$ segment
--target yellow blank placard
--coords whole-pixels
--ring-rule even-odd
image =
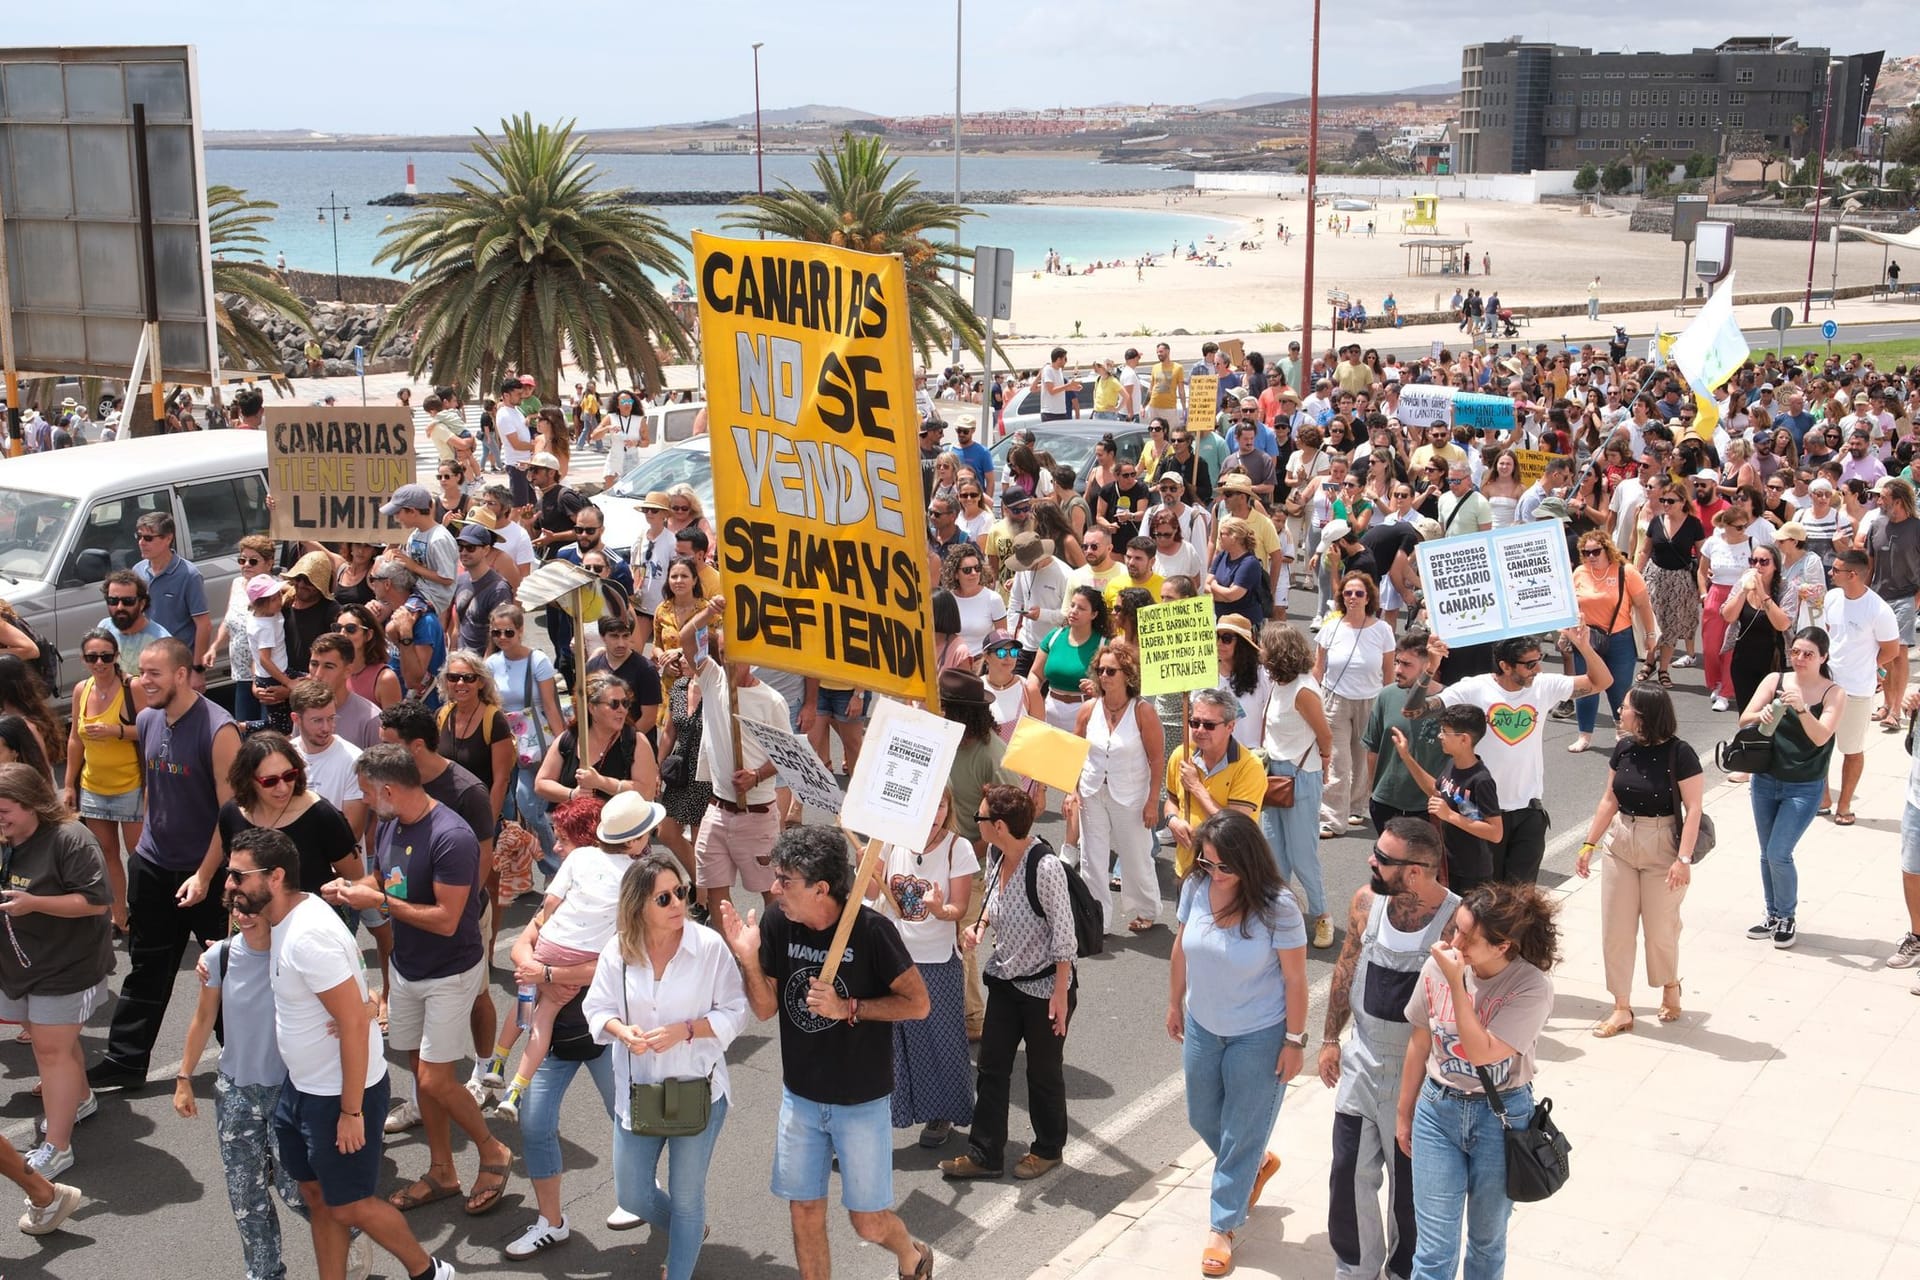
[[[1081,773],[1091,746],[1085,739],[1052,727],[1043,720],[1022,716],[1004,753],[1003,766],[1009,771],[1064,792],[1077,791]]]

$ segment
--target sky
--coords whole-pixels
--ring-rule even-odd
[[[641,4],[588,0],[550,6],[503,0],[331,0],[319,5],[218,6],[209,0],[75,0],[67,5],[23,3],[7,14],[4,38],[14,47],[100,43],[195,43],[207,124],[215,129],[309,129],[332,132],[460,133],[519,111],[592,129],[726,118],[753,110],[752,41],[761,41],[761,92],[766,109],[817,103],[898,115],[952,112],[954,76],[954,0],[728,0],[720,4]],[[1183,103],[1308,87],[1311,9],[1305,0],[1213,0],[1198,7],[1148,0],[961,0],[965,13],[963,107],[973,110],[1149,101]],[[1440,8],[1401,0],[1326,5],[1322,47],[1322,92],[1369,92],[1457,80],[1461,45],[1516,36],[1597,48],[1675,51],[1710,46],[1732,35],[1787,34],[1818,45],[1808,6],[1732,0],[1616,0],[1580,14],[1537,0],[1452,0]],[[1860,52],[1892,39],[1900,55],[1909,5],[1891,0],[1853,0],[1836,52]]]

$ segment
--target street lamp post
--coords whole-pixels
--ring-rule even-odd
[[[338,242],[338,225],[341,220],[350,221],[350,207],[338,205],[334,191],[329,191],[329,203],[317,207],[320,221],[329,221],[329,214],[334,215],[331,225],[334,262],[334,276],[336,288],[336,301],[344,301],[340,268]]]
[[[764,42],[752,42],[754,89],[755,147],[756,167],[756,188],[758,193],[764,194],[764,183],[761,96],[760,83],[759,52]]]
[[[957,207],[961,203],[962,189],[961,166],[963,25],[964,0],[956,0],[955,71],[955,98],[953,119],[952,142],[954,157],[954,203]],[[962,333],[956,326],[953,332],[951,363],[956,366],[960,365],[963,350]],[[957,295],[960,288],[961,267],[956,253],[952,273],[952,285]],[[956,249],[960,235],[956,230]]]
[[[1821,217],[1826,179],[1825,165],[1831,122],[1834,70],[1841,64],[1835,59],[1828,64],[1820,128],[1821,134],[1818,155],[1813,219],[1810,238],[1808,271],[1803,304],[1802,324],[1809,323]]]
[[[1304,247],[1302,353],[1299,380],[1303,385],[1294,389],[1305,395],[1304,384],[1308,383],[1312,364],[1313,326],[1313,278],[1317,212],[1316,206],[1319,115],[1319,97],[1321,0],[1314,0],[1310,54],[1310,77],[1308,163],[1306,190],[1306,239]]]

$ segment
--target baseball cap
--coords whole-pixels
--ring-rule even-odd
[[[989,651],[997,647],[1011,646],[1017,643],[1015,639],[1005,628],[995,628],[986,635],[982,647],[983,652]]]
[[[528,374],[521,374],[518,380],[518,384],[522,387],[530,389],[536,386],[536,381],[532,375]]]
[[[403,510],[413,510],[432,511],[434,501],[428,490],[423,486],[416,484],[402,485],[396,490],[389,501],[380,507],[380,514],[390,518]]]
[[[1692,480],[1716,484],[1721,480],[1718,472],[1711,468],[1706,468],[1697,472],[1692,476]]]
[[[1344,540],[1350,535],[1351,527],[1347,521],[1340,519],[1335,519],[1330,521],[1324,526],[1320,545],[1323,550]]]
[[[286,589],[284,583],[270,575],[263,574],[248,581],[245,590],[247,599],[251,602],[257,602],[269,596],[280,594]]]
[[[492,530],[484,525],[469,523],[462,527],[455,541],[461,544],[483,547],[493,546],[496,541],[496,537]]]

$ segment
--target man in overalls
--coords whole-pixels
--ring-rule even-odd
[[[1411,1162],[1395,1143],[1396,1102],[1409,1027],[1403,1009],[1432,946],[1451,935],[1458,898],[1440,881],[1445,859],[1440,837],[1426,818],[1399,817],[1389,820],[1370,854],[1371,883],[1354,894],[1345,943],[1331,981],[1319,1071],[1324,1084],[1336,1090],[1328,1227],[1339,1280],[1406,1280],[1416,1244]],[[1392,1220],[1383,1220],[1379,1194],[1389,1158]],[[1352,1035],[1342,1044],[1341,1033],[1351,1019]]]

